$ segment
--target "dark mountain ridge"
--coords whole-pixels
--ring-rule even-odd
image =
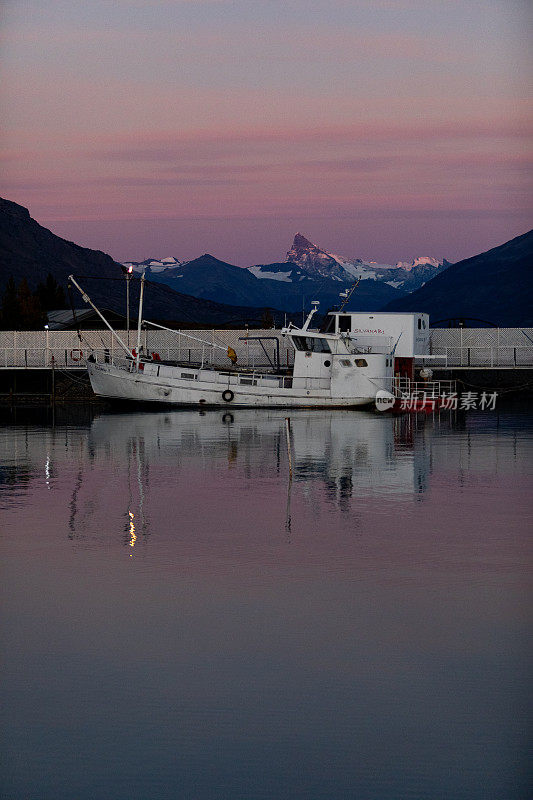
[[[339,303],[339,292],[348,285],[335,274],[329,278],[331,265],[325,261],[333,256],[319,251],[320,266],[326,274],[318,277],[310,276],[302,265],[290,261],[244,269],[220,260],[208,254],[187,263],[170,266],[162,272],[146,273],[155,283],[146,293],[146,317],[190,325],[258,324],[264,308],[284,309],[293,314],[309,307],[311,300],[320,299],[323,311]],[[398,298],[399,291],[385,282],[362,279],[349,304],[349,310],[429,311],[433,321],[448,318],[481,318],[502,326],[533,326],[533,292],[531,278],[533,255],[533,230],[498,247],[450,266],[416,291]],[[4,290],[11,275],[17,284],[25,277],[32,291],[51,274],[62,287],[66,288],[69,274],[81,276],[81,283],[97,305],[109,308],[121,314],[125,314],[125,291],[124,268],[105,253],[80,246],[55,235],[32,219],[27,208],[0,197],[0,295]],[[139,284],[138,276],[134,275],[131,284],[131,308],[136,310]],[[273,313],[277,324],[283,321],[284,311]],[[310,243],[302,236],[297,245],[308,248]],[[259,279],[252,269],[267,276]]]
[[[32,219],[27,209],[9,200],[0,198],[0,297],[11,275],[17,284],[25,277],[31,290],[35,290],[39,283],[44,283],[49,273],[66,290],[69,274],[80,277],[81,284],[96,305],[107,308],[125,315],[125,281],[123,267],[103,252],[85,248],[59,237]],[[179,322],[184,326],[193,324],[212,325],[259,323],[262,309],[243,305],[230,305],[177,292],[167,286],[156,285],[147,289],[145,296],[145,316],[150,318]],[[139,292],[139,278],[134,276],[131,281],[131,309],[136,311]],[[274,312],[274,317],[279,324],[284,320],[284,312]],[[81,297],[74,288],[74,304],[79,307]]]
[[[274,306],[282,299],[278,296],[273,298],[257,279],[246,270],[218,259],[210,254],[205,254],[193,260],[181,265],[167,269],[162,273],[155,273],[150,276],[151,280],[171,286],[174,290],[193,295],[199,298],[212,300],[233,305],[244,305],[261,307]]]
[[[420,311],[429,313],[432,323],[445,319],[478,318],[502,327],[533,327],[533,285],[532,281],[533,253],[533,230],[485,252],[453,264],[416,291],[387,305],[385,311]]]

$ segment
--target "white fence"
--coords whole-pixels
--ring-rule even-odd
[[[260,368],[276,365],[278,357],[280,366],[290,366],[293,362],[293,350],[279,330],[191,330],[170,332],[150,329],[142,332],[142,344],[145,352],[158,354],[162,360],[188,361],[195,364],[211,364],[228,367],[230,362],[225,353],[229,345],[234,349],[238,358],[238,363]],[[434,366],[461,367],[465,368],[487,367],[517,368],[533,367],[533,328],[471,329],[454,328],[450,329],[431,329],[430,353],[440,358],[427,359]],[[100,331],[83,331],[81,344],[75,331],[0,331],[0,368],[35,369],[51,368],[52,362],[58,369],[85,369],[84,359],[92,349],[100,359],[122,356],[121,348],[108,330]],[[129,345],[135,347],[137,338],[134,330],[129,333]],[[128,337],[124,330],[118,333],[124,340]],[[255,337],[263,337],[262,343]],[[203,340],[196,341],[188,336]]]
[[[454,328],[450,329],[431,329],[430,350],[432,356],[440,356],[431,360],[435,366],[482,368],[516,368],[533,367],[533,329],[529,328],[520,329],[514,328],[483,328],[479,329]]]
[[[277,330],[257,330],[249,331],[244,330],[197,330],[177,331],[147,330],[142,332],[141,342],[145,352],[158,354],[161,360],[187,361],[196,364],[231,365],[226,352],[229,345],[236,351],[238,363],[258,367],[268,367],[277,365],[290,366],[293,362],[293,349]],[[52,365],[59,369],[85,369],[85,359],[92,350],[100,360],[120,357],[125,353],[109,331],[83,331],[81,343],[75,331],[0,331],[0,368],[31,369],[49,369]],[[129,331],[129,346],[135,348],[137,340],[136,331]],[[122,340],[127,343],[127,332],[119,331]]]

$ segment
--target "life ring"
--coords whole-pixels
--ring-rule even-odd
[[[231,390],[227,389],[222,393],[222,397],[225,402],[231,402],[234,398],[234,394]]]
[[[76,362],[80,361],[83,357],[83,353],[81,349],[74,349],[70,351],[70,359],[75,362]],[[77,354],[79,355],[74,355]]]

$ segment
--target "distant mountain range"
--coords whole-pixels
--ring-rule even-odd
[[[443,319],[480,319],[501,327],[533,327],[533,230],[530,231],[486,252],[453,264],[444,272],[411,294],[388,304],[385,310],[396,311],[423,311],[430,314],[431,325]],[[475,326],[471,321],[470,327]]]
[[[533,258],[533,230],[482,254],[454,264],[425,257],[393,266],[342,258],[317,247],[297,233],[284,262],[241,268],[221,261],[207,254],[183,264],[173,257],[130,264],[137,273],[145,270],[147,278],[156,283],[146,293],[146,316],[153,319],[174,321],[184,327],[196,324],[212,326],[258,324],[265,308],[271,308],[277,326],[284,322],[284,312],[300,312],[316,299],[323,301],[321,310],[339,303],[339,293],[360,277],[360,282],[347,307],[351,310],[423,311],[430,313],[432,324],[441,319],[477,318],[502,326],[533,326],[533,291],[531,277]],[[0,197],[0,296],[11,275],[18,284],[25,277],[32,291],[51,273],[61,286],[65,287],[70,273],[80,276],[82,284],[97,305],[125,314],[124,267],[103,252],[81,247],[57,236],[31,219],[28,209]],[[136,309],[139,282],[136,274],[131,285],[131,308]]]
[[[308,307],[311,299],[319,300],[326,307],[339,304],[339,293],[352,285],[357,278],[361,281],[350,303],[351,310],[373,310],[419,287],[449,266],[449,262],[421,256],[410,263],[399,262],[395,265],[380,265],[358,259],[351,260],[322,250],[298,232],[284,261],[240,268],[207,254],[188,262],[181,262],[176,258],[150,259],[140,262],[124,262],[136,272],[145,272],[149,278],[194,296],[233,304],[240,303],[301,311],[303,305]]]

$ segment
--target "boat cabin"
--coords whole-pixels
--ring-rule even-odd
[[[367,391],[376,391],[376,380],[391,386],[393,362],[391,337],[380,334],[354,334],[328,330],[310,329],[310,323],[314,314],[317,310],[318,303],[314,302],[314,307],[301,329],[291,325],[282,330],[282,334],[290,339],[294,348],[293,386],[298,386],[309,380],[319,381],[319,385],[329,386],[332,397],[349,396],[363,383],[367,384]]]
[[[357,335],[376,335],[391,336],[395,345],[395,356],[400,357],[410,357],[429,354],[429,342],[430,338],[429,321],[429,315],[422,313],[392,313],[370,312],[341,312],[337,311],[328,313],[327,332],[338,333],[349,333]]]
[[[429,315],[424,313],[364,312],[351,312],[337,311],[329,313],[326,328],[326,332],[349,334],[354,337],[378,335],[391,337],[392,343],[392,349],[394,356],[394,374],[398,377],[414,378],[414,360],[416,356],[429,354],[430,342]]]

